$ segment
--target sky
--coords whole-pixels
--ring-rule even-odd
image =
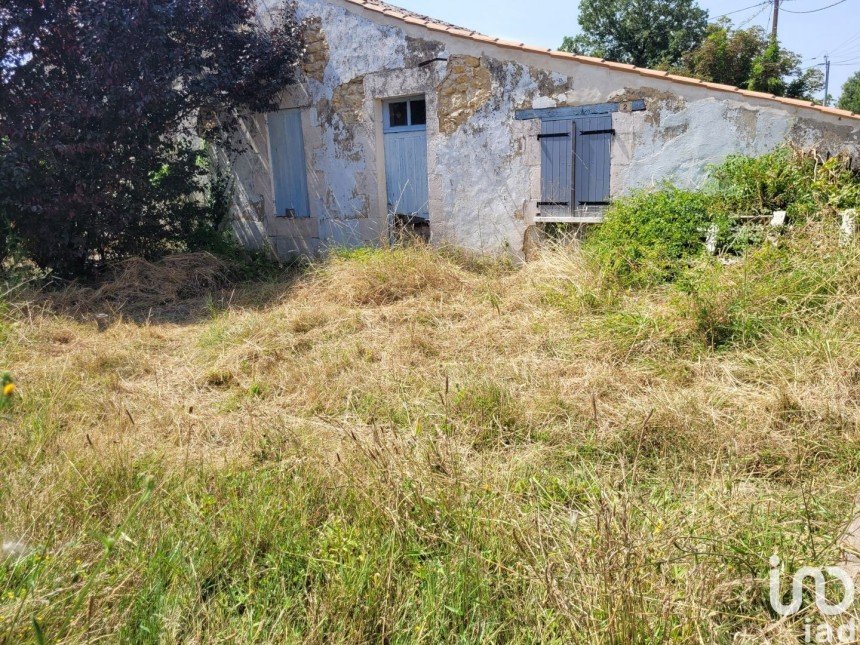
[[[387,0],[404,8],[494,36],[513,39],[529,44],[557,48],[565,36],[578,34],[578,0]],[[779,23],[780,39],[785,47],[802,55],[804,67],[824,63],[824,54],[831,54],[830,95],[838,98],[843,83],[854,73],[860,70],[860,0],[783,0]],[[727,14],[738,25],[759,25],[769,30],[773,7],[764,0],[699,0],[701,6],[709,11],[712,19]]]

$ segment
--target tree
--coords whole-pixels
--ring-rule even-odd
[[[823,73],[819,69],[811,68],[803,71],[800,65],[802,59],[798,54],[781,48],[777,42],[770,42],[764,51],[753,60],[750,77],[746,85],[749,90],[771,93],[777,96],[785,96],[793,98],[812,100],[814,94],[822,89],[824,84]]]
[[[841,96],[838,105],[839,108],[851,111],[860,115],[860,72],[857,72],[849,78],[843,86]]]
[[[575,53],[596,56],[644,67],[665,67],[678,64],[682,56],[700,43],[706,31],[708,14],[695,0],[581,0],[578,21],[583,33],[574,38],[565,37],[561,50]]]
[[[761,27],[734,30],[729,21],[709,24],[704,40],[697,47],[683,56],[682,65],[676,71],[680,74],[694,77],[707,81],[741,87],[746,87],[752,74],[753,62],[768,46],[769,38]]]
[[[289,7],[274,15],[271,27],[259,27],[252,0],[5,0],[0,8],[0,214],[35,263],[68,274],[90,271],[105,261],[133,254],[152,256],[184,245],[213,226],[213,216],[201,197],[209,182],[195,129],[198,114],[221,114],[219,133],[226,136],[237,127],[237,112],[271,110],[277,93],[293,79],[302,50],[300,26]]]
[[[770,37],[759,27],[744,29],[734,29],[730,21],[725,20],[710,25],[701,44],[683,56],[681,65],[672,70],[677,73],[708,81],[796,98],[812,99],[813,95],[823,87],[823,74],[817,69],[802,70],[800,65],[801,57],[771,41]]]

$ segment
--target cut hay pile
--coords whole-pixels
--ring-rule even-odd
[[[97,312],[132,315],[155,308],[174,306],[186,300],[204,296],[225,286],[229,281],[229,269],[224,262],[210,253],[200,252],[172,255],[153,262],[140,258],[132,258],[121,262],[112,268],[109,276],[96,288],[73,285],[61,292],[48,294],[53,308],[74,314],[90,314]]]
[[[307,287],[308,296],[319,300],[353,306],[377,306],[388,305],[423,294],[454,291],[464,284],[463,270],[426,245],[395,247],[388,253],[382,254],[366,249],[337,253],[315,271],[313,280]]]
[[[103,301],[118,304],[133,303],[138,306],[156,306],[174,303],[180,300],[199,296],[224,286],[228,280],[228,269],[223,261],[208,253],[201,252],[168,256],[156,262],[151,262],[138,258],[129,259],[119,264],[115,270],[115,276],[100,287],[93,294],[94,301]]]

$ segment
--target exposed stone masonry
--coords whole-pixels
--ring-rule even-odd
[[[448,73],[438,88],[438,100],[439,128],[443,134],[450,135],[468,121],[492,96],[492,76],[490,70],[482,64],[481,60],[472,56],[452,56],[448,63]]]
[[[307,21],[304,33],[306,51],[302,68],[306,76],[319,82],[323,82],[325,70],[327,66],[329,58],[329,47],[322,28],[322,22],[320,18],[314,18]]]

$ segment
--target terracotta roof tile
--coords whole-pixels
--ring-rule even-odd
[[[524,48],[525,44],[520,41],[511,40],[505,39],[498,39],[497,44],[504,47],[522,49]]]
[[[532,53],[547,54],[552,51],[550,48],[534,46],[524,44],[522,47],[523,50]]]
[[[657,77],[681,84],[698,86],[719,91],[736,93],[753,98],[769,100],[804,109],[809,109],[831,115],[860,121],[860,115],[844,110],[816,105],[809,101],[786,98],[742,89],[734,87],[671,74],[658,70],[643,68],[593,57],[577,55],[492,37],[448,23],[414,13],[379,0],[344,0],[345,2],[418,26],[479,42],[560,58],[567,59],[590,65],[596,65],[649,77]]]
[[[645,68],[637,68],[636,70],[637,74],[645,76],[651,76],[656,77],[665,78],[669,75],[667,71],[660,70],[656,70]]]
[[[710,89],[714,89],[729,92],[738,92],[738,88],[734,86],[729,85],[710,82],[703,82],[704,86]],[[807,107],[812,104],[809,100],[806,103]]]
[[[492,37],[482,34],[475,32],[471,37],[471,39],[476,41],[494,44],[498,42],[497,38]]]
[[[477,33],[472,30],[465,29],[459,28],[450,28],[446,30],[451,34],[460,37],[468,38]]]
[[[748,97],[755,98],[773,100],[779,100],[775,95],[771,94],[737,88],[736,91],[741,94]]]

